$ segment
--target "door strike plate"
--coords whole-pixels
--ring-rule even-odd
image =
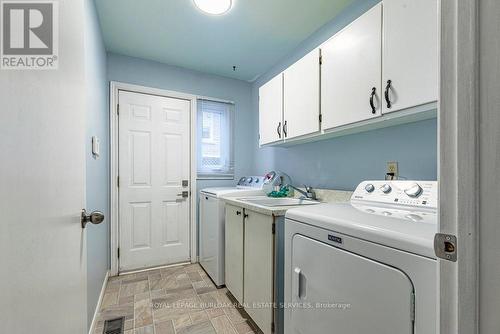
[[[457,261],[457,240],[456,236],[448,234],[436,233],[434,240],[434,245],[435,255],[439,258],[450,261],[455,262]]]

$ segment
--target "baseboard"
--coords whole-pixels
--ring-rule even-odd
[[[95,309],[91,325],[89,330],[89,334],[93,334],[94,332],[94,328],[96,324],[99,311],[100,310],[105,291],[107,283],[110,273],[109,269],[106,273],[101,290],[99,297],[98,302]]]

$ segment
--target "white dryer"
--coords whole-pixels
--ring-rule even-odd
[[[325,204],[295,208],[287,211],[285,225],[285,334],[318,334],[331,333],[354,334],[364,333],[377,334],[435,334],[437,330],[437,262],[433,248],[433,239],[437,229],[437,211],[438,199],[437,182],[429,181],[416,182],[410,181],[366,181],[359,185],[348,203]]]
[[[236,187],[219,187],[205,188],[200,191],[199,206],[199,259],[201,265],[213,281],[218,288],[225,284],[224,272],[225,268],[225,208],[224,201],[220,199],[223,196],[234,197],[254,195],[264,195],[262,188],[264,181],[264,177],[254,176],[250,177],[242,177]]]

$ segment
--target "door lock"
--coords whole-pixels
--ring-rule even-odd
[[[435,255],[439,258],[454,262],[458,261],[457,260],[457,240],[456,236],[448,234],[436,233],[434,240],[434,245]]]
[[[189,197],[189,191],[183,191],[180,193],[176,195],[179,196],[183,198],[185,198]]]

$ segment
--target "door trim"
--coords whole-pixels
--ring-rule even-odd
[[[126,91],[173,98],[187,100],[191,101],[190,120],[190,178],[189,217],[190,243],[189,247],[190,251],[190,259],[191,263],[197,262],[197,245],[196,202],[196,139],[197,109],[197,99],[204,97],[195,95],[126,83],[110,81],[110,103],[109,107],[110,115],[110,189],[111,196],[110,211],[111,224],[110,239],[110,255],[111,261],[110,276],[116,276],[119,272],[119,261],[118,257],[119,237],[119,196],[117,180],[119,173],[118,146],[119,142],[118,137],[118,117],[117,108],[119,91]]]
[[[438,287],[440,296],[439,333],[444,334],[474,334],[479,332],[478,275],[479,271],[479,212],[478,208],[479,194],[479,119],[479,94],[478,87],[479,79],[478,44],[479,39],[478,16],[479,0],[464,1],[458,0],[440,1],[440,98],[438,112],[438,172],[440,205],[439,210],[439,232],[457,236],[457,263],[439,259],[438,269],[439,275]]]

